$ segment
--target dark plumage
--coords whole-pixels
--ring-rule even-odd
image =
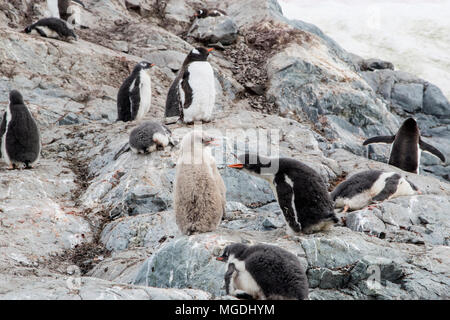
[[[168,144],[173,144],[171,137],[171,131],[164,125],[160,124],[156,122],[147,121],[132,130],[130,134],[129,141],[130,146],[133,151],[137,153],[145,153],[150,152],[156,150],[161,150],[165,148]]]
[[[26,27],[24,31],[27,33],[31,33],[34,30],[40,35],[44,37],[59,39],[64,40],[68,40],[72,38],[76,40],[77,37],[73,30],[69,28],[66,22],[60,19],[51,17],[53,18],[46,18],[42,19],[31,25]]]
[[[195,16],[196,17],[200,19],[204,18],[209,17],[226,16],[227,14],[226,12],[220,9],[214,8],[211,9],[203,8],[196,11]]]
[[[395,136],[379,136],[370,138],[364,141],[363,145],[366,145],[374,143],[386,143],[388,144],[393,143],[388,163],[401,169],[408,172],[419,173],[420,159],[420,149],[428,152],[436,156],[443,162],[445,162],[445,158],[443,154],[434,147],[424,142],[421,138],[419,129],[416,121],[412,118],[408,118],[403,123]]]
[[[244,170],[269,181],[277,197],[278,202],[284,214],[285,219],[292,230],[297,233],[301,231],[305,233],[309,233],[325,229],[333,223],[338,221],[334,213],[332,202],[324,182],[318,173],[308,166],[294,159],[286,158],[279,158],[271,159],[262,157],[255,154],[244,154],[238,157],[241,164],[229,165],[230,167]]]
[[[226,290],[227,294],[233,294],[239,298],[266,299],[272,300],[277,299],[294,299],[303,300],[308,298],[308,280],[306,274],[297,257],[291,253],[281,248],[275,246],[263,244],[259,244],[252,246],[239,243],[235,243],[226,247],[221,257],[216,258],[221,261],[228,262],[228,269],[225,275]],[[248,279],[248,273],[254,281]]]
[[[10,104],[7,110],[4,114],[0,128],[1,144],[2,156],[8,164],[14,168],[24,164],[26,168],[31,168],[34,163],[38,160],[41,148],[40,135],[37,125],[31,113],[25,105],[21,93],[13,89],[10,93]]]
[[[118,92],[117,101],[117,106],[118,116],[117,121],[122,121],[126,122],[142,118],[150,107],[151,99],[151,82],[149,72],[150,68],[154,65],[144,61],[137,64],[129,77],[125,79]],[[142,108],[141,112],[138,111]]]

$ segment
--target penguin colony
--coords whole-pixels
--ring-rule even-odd
[[[246,153],[237,157],[238,162],[227,166],[233,169],[240,170],[268,181],[284,215],[289,230],[296,234],[325,231],[338,221],[333,208],[343,208],[343,212],[360,209],[372,204],[399,196],[421,194],[418,189],[404,174],[371,170],[356,173],[340,183],[330,195],[323,180],[315,170],[297,160],[288,158],[271,159],[255,154]],[[181,232],[186,235],[213,231],[217,229],[225,212],[226,188],[210,149],[216,140],[202,131],[191,131],[184,136],[180,144],[174,187],[174,207],[176,222]],[[276,246],[257,244],[252,246],[236,243],[228,245],[217,259],[227,263],[227,271],[224,276],[226,292],[239,298],[250,299],[308,299],[308,278],[297,257],[289,252]],[[187,55],[180,70],[168,91],[165,110],[165,118],[175,117],[178,123],[190,124],[196,121],[208,122],[212,120],[215,101],[215,82],[214,71],[207,59],[213,49],[199,47],[191,50]],[[11,169],[32,168],[39,159],[41,150],[40,132],[31,112],[27,108],[19,91],[11,90],[8,105],[3,115],[0,127],[0,155]],[[419,174],[421,150],[428,152],[445,161],[444,155],[437,149],[422,140],[417,122],[409,117],[394,136],[377,136],[366,140],[363,144],[382,143],[392,144],[389,163],[407,172]],[[151,108],[151,78],[150,71],[154,64],[144,60],[136,65],[130,76],[126,78],[118,91],[117,100],[117,121],[130,122],[143,120]],[[46,0],[51,17],[42,19],[24,29],[26,33],[68,41],[77,38],[73,28],[81,25],[81,10],[87,9],[80,0]],[[118,151],[114,159],[130,149],[137,154],[146,154],[163,150],[170,145],[175,147],[169,127],[155,121],[145,121],[131,131],[128,143]],[[223,10],[203,8],[196,12],[195,19],[227,15]]]

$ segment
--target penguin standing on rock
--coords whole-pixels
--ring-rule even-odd
[[[129,77],[122,84],[118,92],[117,102],[118,116],[117,121],[123,121],[125,122],[142,119],[149,110],[151,103],[151,85],[150,68],[155,65],[148,62],[144,61],[137,64]]]
[[[227,271],[225,275],[225,280],[226,292],[239,298],[265,300],[301,300],[308,299],[309,287],[306,274],[297,257],[291,253],[281,248],[275,246],[262,244],[251,246],[239,243],[235,243],[227,246],[222,255],[216,259],[227,263]]]
[[[212,114],[215,102],[215,81],[214,72],[211,66],[207,60],[209,54],[213,49],[207,49],[199,46],[198,48],[192,49],[186,58],[177,76],[173,82],[168,92],[166,103],[165,118],[178,117],[183,123],[192,123],[195,121],[203,121],[208,122],[212,119]]]
[[[310,167],[294,159],[286,158],[274,158],[270,159],[254,154],[246,153],[238,157],[240,163],[228,165],[229,168],[242,169],[246,172],[268,181],[277,199],[286,221],[291,230],[296,234],[302,232],[307,234],[323,230],[327,230],[332,225],[338,221],[334,213],[332,202],[322,178]]]
[[[66,41],[73,40],[77,40],[77,37],[73,30],[69,28],[66,22],[60,19],[51,17],[53,18],[46,18],[42,19],[31,25],[26,27],[24,31],[31,34],[38,34],[43,37],[52,38],[61,40]]]
[[[31,113],[25,105],[21,93],[13,89],[10,93],[10,103],[5,112],[0,126],[1,148],[1,154],[6,163],[10,166],[11,169],[15,169],[24,165],[27,169],[32,167],[39,159],[41,148],[41,143],[39,129]]]
[[[171,136],[171,131],[164,125],[151,121],[147,121],[132,130],[129,137],[129,142],[124,145],[117,153],[114,158],[115,161],[120,157],[120,155],[130,150],[131,149],[134,153],[139,154],[139,153],[144,154],[153,152],[157,150],[163,150],[169,145],[175,146]]]
[[[363,146],[374,143],[381,143],[392,144],[390,155],[389,164],[397,167],[405,171],[419,174],[421,150],[426,151],[436,156],[443,162],[445,162],[445,157],[439,150],[423,141],[421,138],[419,129],[416,121],[412,118],[408,118],[403,123],[395,136],[378,136],[370,138],[364,141]]]
[[[185,135],[182,140],[180,151],[181,153],[176,165],[176,172],[174,190],[174,209],[176,217],[176,223],[183,234],[187,235],[212,231],[216,229],[220,223],[225,212],[226,196],[226,189],[223,181],[217,168],[215,160],[208,146],[215,141],[213,138],[201,131],[196,130]]]
[[[344,213],[348,210],[358,210],[372,203],[379,202],[389,199],[401,196],[420,194],[420,192],[416,186],[398,173],[392,172],[385,172],[378,170],[366,170],[355,174],[338,185],[331,194],[332,199],[335,203],[335,208],[343,208]]]

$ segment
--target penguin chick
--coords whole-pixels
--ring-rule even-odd
[[[50,18],[46,18],[42,19],[31,25],[26,27],[24,31],[31,34],[38,34],[43,37],[52,38],[61,40],[66,41],[73,40],[77,40],[77,37],[73,30],[69,28],[66,22],[62,20],[57,18],[52,17]]]
[[[191,50],[184,61],[182,66],[177,76],[169,89],[166,102],[165,118],[178,117],[183,123],[191,123],[195,121],[203,121],[207,122],[211,120],[215,102],[215,81],[214,72],[211,66],[207,60],[209,54],[214,48],[205,49],[207,48],[199,47]]]
[[[150,68],[155,65],[148,62],[142,61],[136,65],[130,76],[125,80],[118,91],[117,104],[118,116],[117,121],[123,121],[125,122],[142,119],[149,110],[151,105],[151,85]]]
[[[437,157],[443,162],[445,162],[445,157],[440,151],[422,140],[417,122],[412,117],[405,120],[400,128],[394,136],[377,136],[368,139],[363,142],[363,146],[374,143],[383,143],[392,144],[389,161],[388,163],[405,171],[419,174],[420,159],[421,155],[421,150],[426,151]]]
[[[169,145],[175,146],[174,145],[171,135],[171,131],[164,125],[154,122],[150,121],[146,121],[131,131],[129,139],[129,144],[132,151],[136,153],[148,153],[152,152],[156,150],[164,150],[164,148]]]
[[[226,16],[227,14],[226,12],[220,9],[215,8],[213,9],[202,8],[202,9],[197,10],[195,14],[193,15],[198,19],[202,19],[208,17]]]
[[[10,93],[10,103],[5,112],[0,126],[1,148],[1,154],[6,163],[14,169],[23,165],[27,168],[32,168],[34,164],[38,161],[40,155],[41,147],[40,135],[38,127],[31,113],[25,105],[21,93],[13,89]]]
[[[306,274],[297,257],[291,253],[281,248],[275,246],[263,244],[259,244],[252,246],[239,243],[235,243],[227,246],[222,255],[216,259],[227,263],[227,270],[225,277],[226,292],[239,298],[265,300],[301,300],[308,299],[309,287]]]
[[[226,189],[223,181],[217,168],[215,160],[208,146],[215,140],[202,131],[192,131],[184,136],[180,145],[180,155],[177,162],[174,191],[174,209],[176,217],[176,222],[182,233],[187,235],[212,231],[216,229],[220,223],[225,212],[226,196]]]
[[[238,160],[240,163],[228,165],[229,168],[242,169],[248,173],[264,179],[268,181],[283,212],[287,224],[294,233],[312,233],[330,228],[334,223],[338,222],[333,209],[333,203],[327,191],[325,184],[319,174],[314,170],[308,166],[294,159],[286,158],[267,158],[254,154],[245,153],[239,156]]]
[[[335,208],[344,208],[343,212],[355,210],[358,210],[374,202],[379,202],[401,196],[414,195],[419,193],[418,188],[404,177],[397,173],[393,172],[385,172],[378,170],[367,170],[355,174],[343,181],[335,188],[331,194],[332,199],[335,203]]]

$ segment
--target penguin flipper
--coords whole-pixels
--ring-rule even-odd
[[[130,146],[128,142],[127,141],[115,155],[113,158],[114,162],[115,161],[123,154],[131,150]]]
[[[364,146],[369,144],[376,143],[384,143],[389,144],[394,142],[395,138],[395,136],[377,136],[368,139],[363,142],[363,144]]]
[[[135,120],[140,106],[140,84],[139,77],[137,77],[133,88],[130,92],[130,96],[131,116],[131,120]]]
[[[436,148],[420,139],[419,141],[419,145],[422,150],[430,153],[434,155],[439,158],[442,162],[445,162],[445,156]]]
[[[379,202],[386,200],[396,192],[399,181],[401,177],[399,174],[395,174],[385,180],[385,185],[383,189],[375,196],[372,199],[372,201]]]
[[[231,279],[233,274],[236,270],[235,265],[232,263],[231,262],[228,266],[228,269],[224,276],[226,292],[228,294],[230,294],[230,287]]]
[[[171,117],[176,117],[180,116],[180,105],[181,103],[178,90],[179,81],[180,81],[179,77],[177,77],[174,81],[169,89],[167,96],[165,110],[165,116],[166,118]]]
[[[0,159],[2,156],[1,150],[2,142],[2,138],[6,131],[6,111],[3,115],[1,124],[0,125]]]
[[[284,181],[278,181],[276,185],[277,195],[278,200],[280,208],[281,208],[287,223],[295,232],[301,232],[302,228],[300,222],[297,222],[295,217],[296,213],[296,209],[292,207],[292,203],[293,203],[292,199],[294,196],[294,190],[289,184]]]

